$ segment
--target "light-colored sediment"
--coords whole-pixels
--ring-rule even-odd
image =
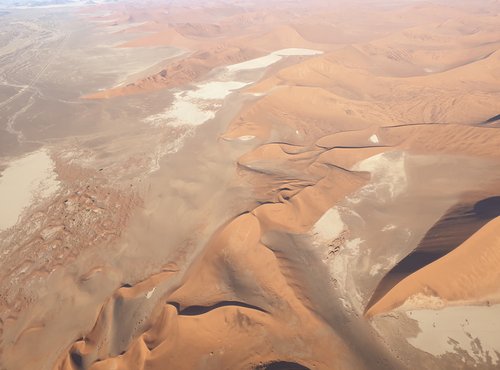
[[[497,318],[500,313],[499,305],[487,306],[469,306],[465,305],[447,307],[442,309],[412,310],[405,312],[409,317],[418,323],[419,332],[415,338],[408,338],[408,342],[415,347],[436,356],[440,356],[451,353],[459,353],[463,351],[475,360],[482,362],[489,362],[496,366],[500,361],[500,344],[497,339],[500,328]]]
[[[42,149],[10,162],[0,176],[0,204],[2,204],[2,211],[0,214],[0,231],[4,230],[15,225],[25,209],[34,203],[40,202],[54,194],[59,189],[59,183],[55,169],[55,165],[47,150]]]
[[[246,61],[241,63],[228,66],[225,68],[230,72],[235,72],[256,69],[266,68],[288,56],[312,56],[322,54],[322,51],[308,49],[294,48],[289,48],[276,51],[262,57]]]
[[[321,54],[323,52],[306,49],[284,49],[272,53],[260,58],[254,59],[244,62],[227,66],[208,82],[204,82],[196,85],[193,90],[177,92],[173,104],[165,112],[156,114],[148,117],[145,121],[158,127],[167,124],[174,127],[185,126],[198,126],[214,118],[221,105],[221,101],[233,92],[251,84],[253,82],[246,80],[242,81],[232,80],[237,78],[236,72],[246,71],[256,69],[261,69],[269,66],[288,56],[307,55],[305,56]],[[254,135],[243,135],[244,138],[255,137]]]

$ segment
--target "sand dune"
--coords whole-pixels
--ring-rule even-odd
[[[490,157],[495,158],[499,155],[498,146],[500,138],[497,130],[493,128],[460,125],[448,124],[441,124],[437,125],[416,125],[402,126],[382,129],[380,136],[385,140],[392,142],[399,142],[402,147],[418,152],[441,152]]]
[[[459,201],[447,210],[445,214],[429,229],[419,243],[416,249],[396,264],[384,277],[377,287],[368,304],[368,308],[376,302],[399,282],[408,276],[436,260],[444,256],[459,246],[475,233],[488,222],[500,214],[498,207],[499,198],[487,193],[472,193],[461,197]]]
[[[197,81],[199,81],[210,71],[214,68],[223,65],[234,64],[257,55],[254,50],[246,48],[228,48],[221,45],[216,45],[212,48],[207,48],[191,55],[178,61],[168,65],[158,73],[129,84],[125,86],[120,86],[84,96],[85,99],[107,99],[120,96],[126,96],[168,88],[177,87]]]
[[[495,302],[499,296],[498,284],[500,277],[496,270],[493,266],[497,265],[499,258],[498,254],[500,239],[498,233],[500,218],[495,218],[461,245],[443,257],[419,270],[402,281],[377,302],[367,311],[367,315],[372,316],[395,308],[403,304],[412,307],[426,306],[426,299],[432,305],[432,298],[438,298],[445,302],[462,301],[487,301]]]
[[[190,268],[180,288],[159,301],[151,318],[150,328],[133,341],[125,353],[114,358],[93,363],[90,369],[103,369],[113,365],[128,369],[146,366],[159,369],[167,363],[180,369],[190,369],[198,365],[198,355],[204,358],[205,366],[244,369],[275,361],[285,361],[325,369],[333,362],[340,368],[361,366],[348,350],[334,334],[321,328],[321,323],[305,309],[281,273],[276,258],[272,252],[259,242],[261,231],[258,219],[250,213],[237,218],[218,232],[198,259]],[[105,306],[91,335],[83,341],[75,343],[68,356],[62,359],[59,369],[72,369],[74,362],[84,364],[100,355],[97,349],[111,356],[115,351],[94,346],[106,336],[102,331],[102,322],[112,312]],[[120,289],[114,296],[126,299],[144,299],[144,291],[158,285],[159,276],[155,276],[135,287]],[[293,338],[281,350],[272,345],[284,337]],[[257,333],[249,329],[255,326],[262,328]],[[277,309],[282,313],[278,317],[273,314]],[[249,352],[242,352],[238,349],[244,346]],[[304,351],[304,343],[308,343],[308,350]],[[194,337],[190,335],[193,331],[198,334]]]
[[[52,157],[25,166],[20,159],[1,171],[0,188],[11,181],[4,203],[26,173],[52,191],[46,205],[26,209],[26,221],[1,235],[3,289],[0,293],[0,361],[6,369],[104,370],[109,369],[331,369],[495,368],[499,361],[490,361],[497,347],[486,323],[498,311],[500,251],[498,201],[500,134],[498,128],[500,73],[498,3],[393,2],[255,1],[240,3],[178,0],[141,6],[114,2],[80,12],[78,17],[131,53],[169,45],[186,52],[128,77],[127,83],[98,91],[90,83],[81,91],[96,91],[71,102],[88,125],[87,111],[99,109],[98,117],[116,119],[103,132],[77,133],[50,140]],[[8,227],[36,186],[26,181],[17,211],[1,214]],[[22,128],[16,114],[11,106],[0,111],[13,119],[10,130]],[[477,324],[469,330],[464,325],[470,316]],[[27,110],[35,97],[24,97]],[[410,259],[412,269],[401,270]]]

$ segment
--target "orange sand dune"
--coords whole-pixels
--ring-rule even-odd
[[[349,101],[341,98],[325,89],[314,87],[292,86],[285,86],[281,88],[273,90],[253,104],[244,109],[232,123],[230,127],[233,136],[248,135],[248,122],[252,123],[252,130],[256,125],[271,128],[281,136],[273,139],[294,143],[314,142],[322,136],[332,132],[358,129],[368,127],[376,118],[376,114],[359,110],[355,106],[349,105]],[[260,132],[265,132],[263,128]]]
[[[149,92],[156,90],[181,86],[198,80],[214,68],[223,65],[234,64],[251,58],[257,54],[252,49],[242,48],[233,48],[222,45],[215,45],[211,48],[205,48],[185,58],[176,61],[168,65],[158,73],[135,82],[95,93],[83,96],[84,99],[107,99],[120,96],[125,96]]]
[[[250,369],[260,364],[277,360],[290,361],[320,369],[364,368],[333,332],[325,329],[320,321],[305,308],[281,271],[276,257],[273,252],[260,243],[261,229],[259,220],[250,213],[237,218],[219,231],[196,262],[191,267],[178,290],[163,297],[158,303],[145,331],[121,355],[93,363],[89,368],[95,370],[116,367],[133,370],[139,368],[162,369],[166,363],[177,369],[193,369],[202,364],[207,368]],[[102,311],[92,335],[74,345],[67,356],[61,359],[58,369],[74,369],[73,363],[83,363],[107,352],[112,355],[113,350],[94,346],[106,337],[101,328],[101,323],[111,312],[106,308]],[[120,289],[114,296],[127,300],[136,299],[149,287],[157,285],[162,276],[155,276],[136,287]],[[284,338],[288,338],[285,345],[278,345]]]
[[[414,304],[421,304],[426,305],[426,299],[438,298],[446,302],[459,301],[496,301],[500,296],[500,273],[497,267],[500,262],[500,216],[486,225],[457,248],[445,256],[421,269],[400,282],[366,312],[367,316],[373,316],[396,308],[407,301],[409,305]]]
[[[179,33],[175,28],[167,27],[161,27],[160,30],[150,35],[145,36],[119,45],[119,47],[144,47],[167,46],[188,47],[195,47],[199,44],[196,40],[190,39]]]
[[[285,84],[313,86],[321,87],[332,92],[331,102],[339,101],[351,106],[344,109],[353,111],[357,105],[366,112],[369,105],[372,116],[379,115],[378,120],[407,122],[478,122],[495,115],[498,110],[498,98],[496,91],[498,78],[499,52],[495,52],[483,59],[438,74],[410,77],[403,79],[377,76],[367,71],[346,65],[346,61],[339,63],[335,52],[310,59],[281,71],[275,76],[251,88],[251,92],[266,92]],[[418,102],[413,98],[419,96]]]
[[[282,25],[262,34],[235,40],[234,42],[238,44],[247,44],[255,48],[265,50],[270,52],[273,51],[286,48],[307,48],[314,49],[318,48],[321,49],[322,45],[304,39],[293,27],[286,25]]]
[[[103,170],[80,169],[81,177],[67,175],[61,155],[60,176],[69,191],[51,208],[8,236],[13,244],[23,239],[22,247],[5,254],[4,281],[9,282],[8,296],[0,292],[5,312],[0,312],[2,362],[28,369],[36,361],[46,361],[42,366],[59,370],[156,369],[344,369],[392,369],[481,367],[481,363],[459,362],[456,355],[437,357],[402,344],[416,329],[395,315],[393,330],[373,326],[361,312],[378,279],[419,242],[419,238],[464,191],[485,192],[483,182],[467,182],[449,195],[446,185],[462,179],[450,179],[449,163],[470,166],[480,163],[493,170],[500,155],[500,133],[494,120],[482,125],[499,114],[498,5],[479,6],[469,1],[459,5],[440,5],[435,2],[418,3],[258,1],[239,3],[180,0],[143,7],[120,3],[101,5],[119,25],[146,22],[112,37],[127,37],[126,52],[140,53],[142,47],[171,46],[188,50],[187,54],[164,63],[161,71],[131,83],[84,96],[88,100],[140,94],[132,131],[106,136],[93,133],[83,141],[102,160],[141,164],[154,151],[158,166],[154,174],[126,169],[123,184]],[[369,317],[407,304],[437,302],[441,304],[476,303],[499,300],[499,218],[495,218],[451,252],[406,277],[368,310]],[[214,117],[180,137],[168,128],[134,124],[149,116],[153,102],[169,110],[151,91],[169,89],[181,94],[198,81],[210,82],[218,68],[248,60],[285,48],[309,48],[324,51],[321,55],[285,58],[265,70],[241,71],[242,81],[262,80],[228,97]],[[12,281],[24,282],[26,270],[32,279],[48,276],[59,284],[46,284],[40,293],[21,295]],[[110,177],[106,184],[140,189],[132,200],[89,182],[99,179],[95,173]],[[77,311],[85,302],[89,318],[77,320],[45,297],[47,291]],[[53,342],[49,360],[25,356],[37,341],[43,349],[49,337]],[[63,214],[66,223],[60,228],[28,233],[42,219],[56,220]],[[95,104],[107,114],[110,106],[123,108],[119,100]],[[33,246],[43,245],[49,252],[34,262]],[[401,192],[388,199],[381,187],[391,188],[401,184]],[[427,197],[422,197],[419,182],[429,182],[433,187]],[[66,247],[61,254],[49,254],[54,245]],[[91,281],[95,289],[87,289],[74,282]],[[128,149],[131,142],[141,147],[140,155]],[[65,235],[52,244],[51,231]],[[146,138],[162,136],[153,148]],[[103,211],[97,198],[107,193]],[[103,260],[113,266],[113,273],[108,273]],[[13,238],[15,232],[25,233],[24,239]],[[232,73],[220,73],[227,83]]]
[[[401,147],[410,150],[421,153],[428,153],[437,152],[481,156],[496,158],[500,157],[500,133],[494,128],[448,124],[430,125],[412,125],[384,128],[380,132],[380,136],[385,140],[389,142],[397,142],[401,143]]]
[[[265,243],[273,235],[307,235],[325,213],[370,182],[370,173],[349,171],[356,163],[378,154],[396,150],[427,154],[442,153],[496,158],[500,152],[500,136],[495,128],[471,126],[496,114],[498,52],[492,52],[496,44],[481,45],[482,40],[490,40],[490,28],[479,34],[473,42],[461,23],[440,25],[445,19],[433,13],[440,8],[423,6],[400,11],[407,15],[412,10],[431,19],[384,36],[378,40],[341,47],[324,47],[330,52],[275,70],[246,91],[258,95],[247,103],[222,135],[223,139],[256,138],[261,142],[238,158],[238,166],[262,204],[234,219],[217,231],[171,292],[165,290],[142,329],[127,337],[130,345],[98,351],[95,344],[108,336],[101,333],[97,339],[78,341],[61,360],[59,369],[71,369],[75,361],[90,361],[88,368],[97,370],[111,367],[160,369],[165,363],[180,369],[190,369],[194,367],[248,369],[274,361],[289,361],[313,368],[363,368],[338,334],[324,325],[317,315],[299,272],[302,268],[285,254],[276,252]],[[498,274],[494,272],[497,219],[451,253],[403,280],[368,311],[369,316],[395,308],[413,295],[431,293],[445,300],[481,299],[497,293]],[[133,94],[138,91],[182,85],[201,78],[215,67],[249,59],[251,55],[287,47],[319,47],[313,40],[323,41],[329,38],[305,36],[312,30],[306,27],[283,25],[273,29],[228,39],[215,49],[207,47],[167,67],[165,75],[107,92],[96,97]],[[224,37],[231,24],[176,24],[176,35],[197,38]],[[478,264],[466,265],[480,243],[492,243],[490,247],[482,248]],[[456,38],[470,41],[464,49],[458,41],[449,46],[449,41]],[[488,268],[490,273],[479,279],[476,272]],[[450,13],[465,16],[466,11],[454,9]],[[434,51],[445,44],[449,53]],[[441,71],[424,71],[437,64]],[[131,301],[136,299],[135,293],[128,289]],[[149,290],[158,283],[144,283]],[[342,244],[342,236],[330,245]],[[245,45],[246,50],[230,46]],[[444,122],[429,125],[422,122]],[[107,316],[104,308],[100,317]]]

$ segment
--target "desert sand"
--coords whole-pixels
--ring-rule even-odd
[[[1,42],[0,135],[0,370],[214,369],[496,369],[500,364],[500,330],[495,320],[500,304],[500,136],[498,115],[500,107],[500,3],[493,1],[355,1],[250,1],[243,4],[203,0],[151,2],[146,6],[124,1],[20,8],[6,4]]]

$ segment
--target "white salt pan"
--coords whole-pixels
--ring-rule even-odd
[[[340,236],[345,227],[338,209],[334,207],[325,212],[321,218],[317,221],[313,227],[312,232],[316,240],[321,243],[330,242],[334,240]]]
[[[240,63],[228,66],[227,65],[227,70],[231,72],[246,70],[259,69],[267,67],[281,60],[283,56],[272,54],[270,54],[265,56]]]
[[[217,100],[221,100],[225,98],[229,95],[234,91],[242,88],[250,84],[246,82],[232,81],[213,81],[198,86],[198,89],[193,91],[188,92],[188,98],[191,99]]]
[[[222,104],[213,101],[221,101],[234,91],[249,84],[245,82],[231,81],[215,81],[199,85],[199,88],[195,90],[176,93],[174,103],[163,113],[149,116],[145,121],[156,126],[160,126],[167,124],[174,127],[183,126],[199,126],[214,118],[217,111]]]
[[[375,193],[379,196],[379,199],[384,200],[384,198],[393,198],[403,193],[407,186],[407,179],[405,165],[405,157],[404,153],[393,152],[377,154],[354,165],[351,170],[358,171],[363,171],[370,172],[372,177],[370,183],[359,190],[358,194],[364,196]]]
[[[176,93],[174,103],[165,112],[148,117],[145,121],[156,126],[161,126],[165,124],[173,126],[198,126],[214,118],[216,113],[222,104],[218,104],[214,102],[223,100],[233,92],[253,83],[251,82],[231,80],[237,77],[230,72],[263,68],[268,66],[280,60],[284,57],[294,55],[314,55],[323,53],[316,50],[290,48],[276,51],[266,56],[241,63],[228,66],[225,71],[222,72],[212,81],[197,85],[195,89]]]
[[[247,70],[259,69],[267,67],[279,61],[286,56],[306,56],[322,54],[322,51],[315,50],[309,49],[293,48],[289,48],[276,51],[265,56],[229,66],[227,68],[228,71],[233,72]]]
[[[60,184],[54,171],[54,164],[47,151],[42,149],[10,163],[7,169],[1,174],[0,181],[0,203],[2,210],[0,213],[0,230],[4,230],[15,225],[24,209],[36,201],[48,197],[53,194],[58,190]]]
[[[164,111],[158,114],[152,115],[146,118],[145,122],[158,127],[162,127],[166,125],[177,127],[181,126],[194,127],[199,126],[214,118],[217,112],[221,107],[224,99],[233,92],[251,84],[253,81],[238,81],[234,72],[262,68],[266,67],[278,61],[287,56],[296,55],[312,55],[321,54],[321,51],[306,49],[298,49],[291,48],[276,51],[266,56],[245,62],[229,66],[218,74],[213,81],[203,83],[196,86],[194,90],[181,91],[174,94],[174,101],[172,105]],[[167,149],[160,149],[155,156],[155,162],[154,169],[158,168],[157,164],[162,155],[166,153]],[[252,135],[247,135],[237,138],[243,142],[256,138]],[[180,148],[185,137],[182,137],[176,145],[176,151]]]
[[[463,349],[478,362],[487,361],[489,357],[494,364],[500,363],[500,343],[499,339],[500,327],[500,305],[490,306],[465,306],[449,307],[439,310],[415,310],[407,312],[409,317],[417,321],[421,332],[414,338],[409,338],[408,342],[415,347],[437,356],[449,353],[460,353]]]

